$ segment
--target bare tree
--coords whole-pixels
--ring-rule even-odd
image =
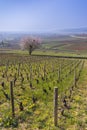
[[[39,38],[27,37],[26,37],[22,39],[21,44],[21,48],[24,49],[28,50],[29,54],[30,55],[31,55],[33,51],[37,48],[39,48],[41,42]]]

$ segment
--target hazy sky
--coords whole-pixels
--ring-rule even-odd
[[[39,32],[56,31],[62,29],[68,28],[72,28],[87,27],[87,0],[0,0],[0,31],[22,31],[35,32]]]

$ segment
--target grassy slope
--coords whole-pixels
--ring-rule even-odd
[[[71,52],[67,51],[57,51],[49,50],[45,50],[39,49],[41,50],[34,50],[32,54],[33,55],[45,55],[58,56],[72,56],[81,57],[79,56],[87,57],[87,52],[82,52],[84,53],[80,52],[75,52],[69,51]],[[3,51],[0,51],[1,53],[5,52],[3,53],[10,53],[23,54],[28,55],[28,51],[14,50],[7,50]]]

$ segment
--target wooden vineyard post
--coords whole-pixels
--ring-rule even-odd
[[[39,78],[39,74],[40,76],[39,71],[39,67],[41,66],[37,67],[38,74],[38,78]]]
[[[10,81],[10,95],[11,103],[12,113],[12,117],[15,117],[14,106],[14,101],[13,88],[13,83],[14,82]]]
[[[74,71],[74,87],[76,87],[76,68]]]
[[[7,75],[8,68],[9,64],[9,60],[6,65],[6,77]]]
[[[20,68],[20,62],[18,65],[18,76],[19,78]]]
[[[58,116],[58,87],[55,87],[54,90],[54,125],[57,126],[57,122],[58,118],[57,120]]]
[[[60,69],[59,67],[58,74],[58,81],[60,81]]]
[[[30,82],[32,82],[32,66],[30,66]]]
[[[44,79],[46,75],[46,64],[45,62],[44,69]]]
[[[61,74],[62,68],[61,63],[59,69],[60,71]]]

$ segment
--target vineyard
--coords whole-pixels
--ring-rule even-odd
[[[20,129],[27,130],[25,129],[33,130],[37,130],[41,129],[46,130],[64,130],[68,129],[66,125],[68,121],[70,124],[74,123],[74,118],[68,112],[72,110],[71,105],[72,101],[73,103],[73,96],[75,92],[75,91],[78,87],[78,82],[80,82],[80,78],[83,73],[84,69],[85,60],[75,59],[67,59],[55,57],[43,56],[28,56],[24,55],[8,54],[0,54],[0,128],[3,129],[11,129],[9,128],[16,129]],[[57,100],[55,97],[55,88],[57,88],[58,93]]]

